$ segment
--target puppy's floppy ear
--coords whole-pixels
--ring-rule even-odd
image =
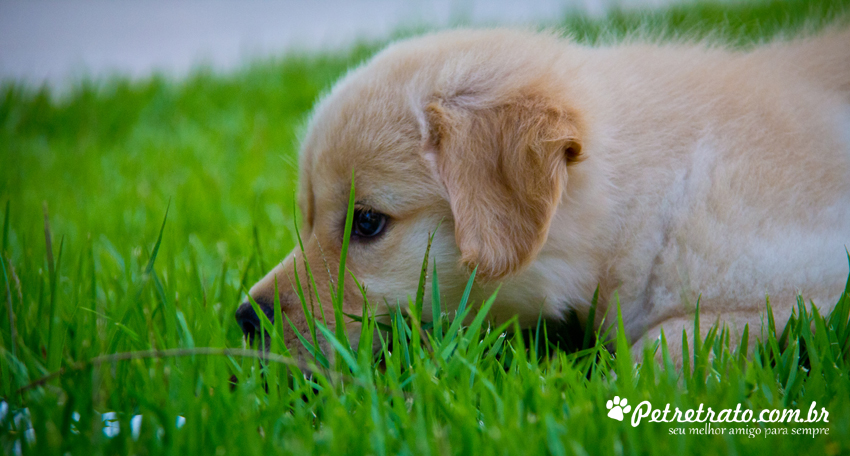
[[[483,107],[464,103],[463,98],[432,101],[425,109],[429,130],[426,145],[427,153],[432,154],[440,178],[447,189],[454,218],[456,240],[464,262],[469,268],[478,267],[478,276],[484,280],[497,280],[519,271],[530,263],[546,241],[550,224],[561,198],[567,175],[567,166],[579,160],[581,155],[577,118],[547,98],[532,96],[521,96],[511,101]]]

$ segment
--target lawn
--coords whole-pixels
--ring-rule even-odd
[[[547,344],[545,327],[520,337],[509,327],[491,328],[483,323],[487,302],[442,303],[479,317],[463,328],[452,311],[439,326],[420,325],[416,315],[396,316],[381,354],[374,358],[366,342],[353,349],[317,322],[315,332],[336,342],[337,355],[328,363],[321,355],[310,370],[289,358],[279,336],[288,324],[278,316],[270,330],[271,355],[262,363],[254,350],[245,350],[233,314],[245,290],[298,243],[294,224],[298,137],[312,104],[349,68],[366,59],[386,43],[359,43],[344,52],[286,56],[254,63],[227,75],[201,68],[179,82],[155,75],[139,82],[119,77],[78,81],[70,91],[60,94],[7,81],[0,84],[0,299],[0,450],[5,454],[554,454],[850,454],[850,297],[846,294],[830,315],[802,311],[789,323],[767,321],[765,328],[751,328],[748,337],[764,336],[754,353],[740,353],[722,328],[690,340],[673,333],[657,348],[663,360],[634,363],[627,349],[608,351],[626,342],[591,333],[573,350],[563,352]],[[657,40],[696,38],[744,48],[775,36],[791,35],[848,19],[849,2],[761,1],[749,4],[692,3],[644,14],[616,10],[602,19],[569,15],[553,26],[586,43],[605,43],[636,34]],[[704,409],[743,411],[762,421],[654,422],[646,407],[663,410],[668,403],[671,412]],[[686,344],[689,355],[680,369],[664,358],[665,345]],[[778,422],[794,409],[813,422]],[[626,416],[622,422],[608,417],[609,410]],[[421,286],[439,286],[432,274]],[[415,310],[419,291],[410,290]],[[618,320],[614,308],[606,321]]]

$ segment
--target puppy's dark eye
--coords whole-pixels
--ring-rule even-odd
[[[385,227],[387,220],[387,216],[369,209],[355,209],[353,216],[353,224],[352,233],[356,236],[362,238],[371,238],[381,234]]]

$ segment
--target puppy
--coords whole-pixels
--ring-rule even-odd
[[[850,32],[832,31],[816,37],[770,44],[745,52],[700,45],[626,43],[608,47],[586,47],[549,35],[507,30],[461,30],[434,34],[395,43],[343,78],[315,108],[301,151],[300,197],[304,243],[250,289],[250,294],[269,316],[278,287],[281,309],[304,335],[309,327],[296,291],[296,276],[315,312],[333,322],[331,290],[336,284],[352,175],[355,183],[355,209],[346,267],[361,283],[374,313],[385,313],[387,305],[405,308],[415,291],[430,232],[436,231],[430,255],[438,270],[442,305],[457,305],[472,270],[477,268],[473,298],[480,301],[502,285],[488,318],[497,323],[516,316],[521,326],[533,326],[540,316],[558,322],[571,312],[584,320],[597,285],[600,293],[596,325],[609,307],[611,311],[603,325],[613,324],[618,299],[628,338],[637,348],[658,338],[662,327],[670,339],[685,330],[692,336],[695,304],[699,301],[701,325],[726,324],[735,338],[748,323],[751,331],[763,330],[767,295],[779,322],[787,321],[800,293],[825,313],[838,301],[849,273],[845,247],[850,244]],[[365,299],[350,276],[344,282],[343,311],[360,316]],[[257,332],[260,323],[249,304],[241,304],[236,317],[246,334]],[[346,329],[352,341],[358,340],[360,324],[347,318]],[[424,318],[430,317],[431,287],[426,287]],[[290,348],[302,345],[289,331],[284,338]],[[681,347],[671,342],[671,356],[681,359]],[[312,267],[315,290],[305,272],[306,262]]]

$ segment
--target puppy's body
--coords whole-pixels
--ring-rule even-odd
[[[767,46],[745,53],[695,46],[634,44],[590,49],[548,36],[497,30],[447,32],[395,44],[349,75],[317,107],[302,152],[301,208],[305,216],[305,250],[293,253],[250,291],[260,304],[273,302],[274,278],[280,284],[283,309],[303,331],[307,323],[292,289],[296,270],[305,284],[303,257],[313,266],[322,305],[329,309],[328,282],[336,279],[316,270],[336,271],[353,168],[359,206],[388,216],[386,228],[372,238],[352,239],[347,266],[365,286],[372,305],[404,304],[415,289],[429,231],[441,224],[432,251],[440,273],[442,303],[457,304],[472,267],[478,267],[476,295],[481,298],[503,284],[490,316],[497,322],[517,315],[522,325],[532,325],[540,315],[559,320],[572,308],[583,316],[598,284],[603,311],[617,291],[629,339],[656,338],[662,325],[668,335],[687,327],[699,296],[701,321],[711,324],[718,319],[740,332],[746,323],[758,330],[768,294],[780,322],[789,316],[798,292],[825,309],[837,301],[848,273],[845,245],[850,245],[850,35],[846,32]],[[345,308],[359,314],[362,298],[351,283],[346,287]]]
[[[710,325],[719,318],[740,330],[748,322],[752,328],[765,308],[765,296],[769,294],[780,319],[787,319],[798,292],[823,307],[836,303],[847,277],[847,259],[843,247],[850,243],[850,98],[848,92],[850,52],[828,44],[850,44],[847,34],[817,43],[775,47],[745,54],[680,47],[625,46],[600,52],[593,51],[581,72],[587,80],[576,79],[576,102],[589,117],[584,144],[585,163],[570,168],[570,181],[583,172],[587,191],[596,194],[594,209],[604,211],[588,239],[561,238],[559,228],[575,224],[569,219],[582,217],[583,208],[574,206],[569,183],[540,256],[557,258],[584,257],[595,276],[584,284],[583,297],[598,281],[604,298],[617,289],[629,334],[634,341],[649,329],[651,339],[658,335],[657,326],[665,322],[670,332],[693,320],[693,307],[699,297],[703,321]],[[828,59],[844,58],[824,74],[817,73]],[[844,86],[832,79],[843,70]],[[590,244],[583,252],[575,252],[575,244]]]

